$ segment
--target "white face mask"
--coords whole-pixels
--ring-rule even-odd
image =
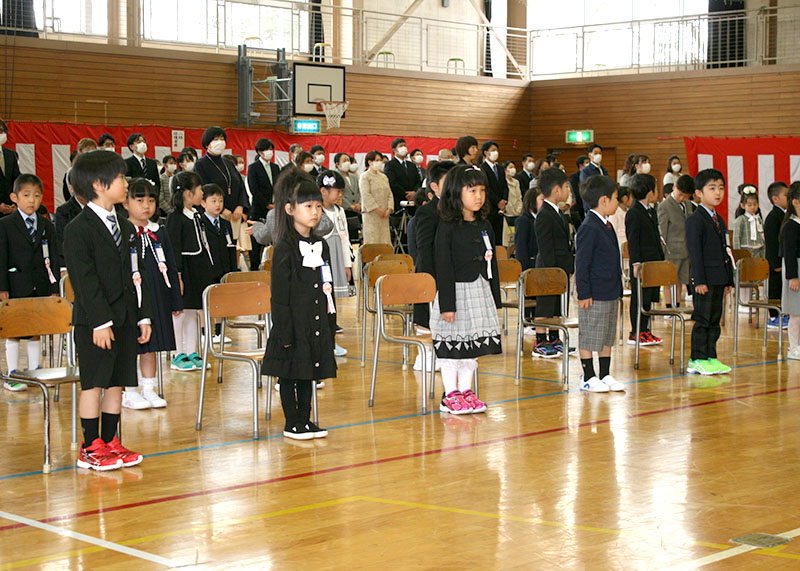
[[[674,173],[677,173],[681,171],[681,164],[679,163],[674,163],[676,164],[672,164],[671,169]]]
[[[353,173],[357,172],[358,170],[358,164],[356,163],[351,163],[349,167],[350,172]]]
[[[496,162],[499,156],[499,152],[495,150],[496,151],[491,151],[489,154],[489,160],[493,162]]]
[[[167,165],[166,164],[166,168],[167,172],[172,173],[176,172],[177,166],[178,165],[171,163]]]
[[[147,145],[145,142],[141,142],[136,144],[136,152],[141,155],[145,154],[147,150]]]
[[[304,165],[303,163],[303,168],[306,173],[310,173],[314,168],[314,164],[309,163],[305,163]]]
[[[596,165],[600,165],[602,161],[602,153],[599,153],[592,155],[592,159],[591,157],[592,162]]]
[[[192,172],[196,163],[193,161],[191,161],[184,164],[184,171],[188,172]]]
[[[512,168],[514,167],[510,168],[509,168],[507,172],[509,177],[513,178],[516,174],[517,173],[516,168]]]
[[[421,165],[424,159],[425,158],[421,155],[416,155],[413,159],[414,163],[418,165]]]
[[[316,165],[320,165],[324,162],[325,156],[324,154],[318,154],[314,155],[314,162]]]
[[[349,161],[343,161],[340,165],[340,171],[344,172],[348,172],[350,168],[351,164]]]
[[[274,155],[274,151],[270,149],[271,150],[266,150],[262,152],[262,158],[266,161],[270,161]]]
[[[396,149],[396,153],[399,157],[403,158],[407,156],[408,151],[406,146],[398,146]]]
[[[0,133],[0,146],[4,145],[7,141],[7,134],[5,133]]]
[[[374,161],[371,165],[374,170],[378,172],[383,172],[384,168],[384,164],[383,161]]]
[[[236,166],[236,170],[241,173],[244,169],[244,165],[240,163],[237,163]]]
[[[222,140],[214,140],[209,143],[207,150],[215,155],[221,155],[225,148],[226,141]]]
[[[524,168],[527,171],[532,172],[536,163],[530,161],[525,163]]]
[[[651,167],[650,163],[645,163],[641,165],[641,171],[643,174],[647,174],[650,172],[651,168]]]

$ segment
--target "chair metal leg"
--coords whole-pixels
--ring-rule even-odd
[[[259,440],[259,429],[258,406],[258,381],[260,373],[256,360],[249,360],[253,373],[252,389],[253,409],[253,440]],[[220,363],[223,361],[220,358]]]
[[[202,429],[202,419],[204,398],[206,375],[208,359],[208,346],[210,343],[203,343],[203,355],[201,377],[200,392],[198,404],[198,409],[196,427],[198,431]]]
[[[222,319],[221,323],[220,344],[220,354],[222,354],[224,350],[225,342],[225,319]],[[224,359],[218,359],[218,369],[217,382],[222,384],[223,380],[222,376],[223,374],[223,367]],[[207,332],[207,335],[211,335],[211,332]]]
[[[47,388],[43,383],[34,383],[41,389],[43,396],[44,431],[44,454],[43,473],[47,474],[51,472],[50,451],[50,406]]]
[[[402,370],[406,371],[408,367],[409,355],[409,345],[404,343],[403,345],[403,349]],[[410,330],[411,320],[407,314],[402,315],[403,326],[404,336],[410,336]]]
[[[312,402],[313,418],[313,422],[318,425],[319,422],[318,417],[318,403],[317,394],[316,381],[312,381]]]
[[[158,394],[160,398],[163,398],[164,393],[163,388],[163,371],[161,359],[161,352],[157,352],[156,355],[157,377],[157,384]]]
[[[767,345],[767,333],[768,329],[769,311],[765,309],[764,313],[764,317],[763,338],[763,348],[766,349]],[[779,329],[782,329],[782,323],[779,323]]]
[[[65,337],[62,333],[58,338],[58,350],[57,367],[62,367],[65,341]]]
[[[479,397],[479,375],[477,367],[476,367],[474,371],[473,380],[473,391],[476,397]]]
[[[738,349],[738,336],[739,316],[738,307],[739,291],[737,287],[734,291],[734,293],[737,299],[737,306],[733,314],[733,324],[734,328],[733,337],[733,346],[734,354]]]
[[[431,362],[427,365],[430,367],[429,396],[430,400],[433,401],[435,397],[435,371],[436,361],[435,348],[431,344]],[[423,358],[423,367],[425,366],[425,360],[427,357],[427,351],[425,351]],[[424,375],[426,370],[423,368],[423,375]]]
[[[783,358],[782,340],[783,326],[783,322],[784,314],[781,312],[779,312],[778,335],[779,335],[778,344],[778,357]],[[767,314],[768,316],[768,311]]]
[[[569,388],[568,370],[569,348],[570,344],[569,333],[567,328],[558,329],[564,333],[564,349],[562,352],[562,382],[564,387]]]
[[[57,385],[54,389],[54,393],[53,398],[54,402],[59,402],[60,398],[60,385]]]
[[[374,396],[375,392],[378,357],[379,348],[380,340],[380,335],[375,335],[372,369],[371,382],[370,395],[369,402],[369,406],[372,407],[374,403]]]
[[[670,359],[670,364],[674,364],[675,344],[675,321],[677,317],[673,315],[671,318],[672,323],[671,330],[671,338]]]
[[[520,382],[521,372],[521,356],[523,348],[524,315],[524,303],[523,305],[523,310],[518,312],[518,324],[517,339],[515,357],[516,361],[515,376],[515,386],[518,386]],[[518,287],[518,296],[520,292]]]
[[[634,368],[637,369],[639,368],[639,358],[640,340],[641,318],[641,293],[639,293],[639,298],[637,301],[637,306],[639,306],[639,311],[637,311],[636,325],[635,340],[635,357]]]
[[[683,317],[684,316],[680,316],[681,335],[680,342],[680,366],[679,371],[682,375],[685,371],[685,321]]]
[[[54,367],[54,357],[55,359],[54,350],[54,342],[53,335],[49,335],[48,338],[49,356],[50,356],[49,361],[51,369],[52,368]]]
[[[267,380],[267,397],[265,418],[268,422],[271,418],[272,396],[272,377],[268,375]]]
[[[367,293],[365,290],[362,295],[359,296],[359,307],[361,315],[361,361],[360,363],[362,368],[365,367],[366,333],[366,309],[361,305],[365,302]],[[365,282],[362,275],[362,280],[361,285],[363,286]]]

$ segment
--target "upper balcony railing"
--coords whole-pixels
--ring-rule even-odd
[[[66,10],[64,0],[43,0],[36,2],[34,18],[13,20],[23,27],[36,23],[38,37],[235,54],[236,46],[246,44],[251,53],[267,55],[274,50],[285,47],[288,58],[417,71],[530,80],[548,78],[690,70],[800,62],[800,7],[784,7],[551,29],[527,29],[487,26],[475,12],[465,14],[465,22],[282,0],[127,0],[139,12],[135,18],[109,14],[109,0],[81,0],[75,3],[76,9]],[[30,34],[31,29],[1,28]]]

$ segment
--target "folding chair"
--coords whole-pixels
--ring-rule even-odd
[[[508,260],[509,258],[508,250],[505,246],[501,245],[496,245],[495,248],[496,256],[497,260]]]
[[[521,274],[517,287],[518,311],[518,325],[516,359],[515,386],[519,384],[521,372],[521,356],[523,349],[524,311],[526,296],[565,296],[568,290],[569,284],[567,274],[560,268],[530,268]],[[536,318],[528,323],[535,326],[553,328],[563,332],[565,337],[564,344],[565,350],[562,354],[562,378],[563,385],[568,387],[568,365],[570,340],[569,335],[569,329],[578,327],[578,318],[560,317],[552,318]]]
[[[373,336],[375,332],[375,319],[377,314],[375,294],[373,290],[373,306],[370,306],[370,299],[369,292],[370,288],[374,288],[377,281],[381,276],[389,274],[406,274],[411,272],[405,260],[390,260],[380,261],[374,260],[366,265],[361,283],[363,304],[361,308],[362,341],[361,346],[361,366],[365,368],[365,351],[367,331],[367,314],[373,314],[372,324]],[[404,331],[405,335],[410,335],[410,322],[408,318],[409,310],[407,306],[384,311],[388,314],[398,316],[404,321]],[[403,366],[405,370],[407,358],[407,348],[405,348]],[[413,312],[413,305],[411,311]]]
[[[502,299],[501,306],[503,310],[503,330],[504,334],[508,334],[507,323],[507,315],[508,309],[518,309],[518,299],[507,300],[509,290],[516,292],[518,282],[521,272],[521,265],[517,260],[507,259],[497,259],[500,288]],[[528,300],[526,307],[535,307],[535,300]]]
[[[763,347],[766,349],[769,313],[770,308],[779,312],[779,325],[781,325],[784,316],[781,299],[755,299],[743,304],[739,297],[739,292],[742,287],[752,287],[748,284],[762,284],[766,296],[769,289],[768,282],[770,278],[769,264],[765,258],[746,257],[738,260],[736,265],[734,293],[737,301],[737,309],[734,313],[734,352],[738,351],[738,325],[739,319],[738,306],[746,307],[755,309],[757,313],[756,322],[758,322],[758,310],[764,310],[765,316],[763,335]],[[782,345],[783,326],[778,326],[778,355],[783,356]]]
[[[255,330],[257,337],[257,346],[263,346],[263,334],[269,335],[271,327],[271,322],[268,314],[264,314],[262,318],[255,321],[232,321],[228,319],[222,319],[221,325],[220,342],[220,350],[224,352],[225,336],[225,331],[227,327],[234,329],[241,329],[246,328]],[[269,287],[271,284],[271,274],[267,271],[263,271],[230,272],[222,276],[221,283],[232,283],[265,282]],[[223,362],[220,360],[218,368],[218,383],[222,383],[223,367]],[[260,376],[259,378],[259,388],[261,388]]]
[[[379,261],[400,260],[404,261],[408,265],[410,273],[414,271],[414,263],[413,259],[410,254],[398,253],[394,253],[390,254],[381,254],[375,257],[373,261]]]
[[[674,263],[669,261],[659,261],[655,262],[644,262],[639,267],[639,278],[637,282],[638,307],[635,336],[635,359],[634,368],[639,369],[639,357],[641,325],[641,316],[667,316],[672,318],[670,364],[674,364],[675,336],[675,318],[679,319],[681,327],[680,336],[680,373],[684,372],[685,365],[684,360],[685,338],[685,316],[692,313],[692,309],[687,307],[655,308],[645,311],[642,305],[642,289],[649,287],[671,287],[673,296],[672,300],[676,299],[677,291],[677,269]]]
[[[221,345],[219,352],[214,347],[211,333],[214,319],[228,319],[234,317],[267,314],[271,312],[271,296],[270,285],[263,281],[256,282],[212,284],[203,291],[203,317],[206,334],[203,339],[203,360],[196,429],[201,431],[206,377],[209,354],[220,361],[227,359],[247,363],[251,367],[253,375],[252,389],[253,409],[253,439],[259,439],[258,416],[258,387],[261,375],[260,364],[264,354],[265,347],[259,347],[247,350],[236,351],[224,350]],[[266,420],[271,418],[271,390],[267,390]],[[271,385],[270,378],[267,385]]]
[[[272,260],[274,252],[274,247],[271,245],[264,247],[264,251],[262,254],[262,261],[259,266],[259,270],[264,271],[270,271],[271,267]]]
[[[68,335],[72,330],[72,305],[60,297],[13,298],[0,304],[0,338],[5,339],[49,335]],[[50,443],[50,406],[48,389],[69,383],[72,388],[72,431],[71,450],[77,450],[77,406],[78,402],[77,385],[80,379],[79,372],[72,358],[72,352],[67,353],[67,367],[56,367],[17,371],[8,375],[0,373],[0,380],[13,381],[40,388],[43,397],[44,439],[44,454],[43,473],[51,473]]]
[[[395,251],[392,246],[387,244],[363,244],[357,251],[357,266],[359,279],[363,282],[366,265],[374,260],[378,255],[387,254],[391,254]],[[363,303],[362,294],[362,288],[360,283],[357,292],[357,319],[359,318]]]
[[[730,251],[734,261],[734,271],[738,271],[738,260],[752,257],[752,251],[745,249],[735,249]],[[757,299],[759,296],[758,288],[760,284],[753,282],[742,282],[741,285],[742,290],[749,289],[751,298],[755,297]],[[727,310],[728,305],[738,310],[738,303],[731,298],[730,298],[724,306]],[[752,308],[748,317],[748,322],[750,322],[752,318]],[[758,320],[755,323],[757,329],[759,327]],[[725,325],[724,316],[721,325]]]
[[[375,294],[378,325],[378,331],[375,336],[369,404],[371,408],[374,403],[379,348],[381,339],[389,342],[402,343],[406,349],[410,344],[416,346],[422,356],[423,365],[422,374],[422,413],[427,411],[427,395],[426,377],[429,371],[431,392],[433,392],[435,369],[435,354],[431,335],[418,336],[412,335],[404,328],[404,334],[400,336],[388,335],[385,324],[385,317],[386,307],[394,307],[402,305],[412,305],[418,303],[430,303],[435,299],[436,291],[436,284],[434,278],[428,273],[404,273],[402,274],[383,274],[377,280],[375,286]],[[431,363],[427,363],[427,356],[426,347],[430,350],[432,357]]]

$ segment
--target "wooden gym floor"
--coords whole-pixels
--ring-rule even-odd
[[[367,407],[370,368],[360,368],[354,297],[340,304],[341,342],[351,353],[340,362],[339,376],[319,393],[321,425],[331,428],[329,438],[300,443],[283,439],[279,396],[274,392],[272,421],[261,421],[261,440],[251,440],[250,380],[244,366],[227,364],[224,384],[209,379],[203,431],[194,431],[199,373],[166,373],[167,409],[123,412],[125,444],[147,455],[141,466],[104,473],[77,470],[69,444],[70,396],[53,406],[53,474],[41,474],[41,405],[35,392],[1,394],[4,415],[0,479],[0,569],[157,569],[167,567],[210,569],[369,569],[373,568],[600,569],[694,568],[707,564],[709,569],[798,569],[800,540],[775,548],[738,547],[728,540],[752,532],[799,536],[800,497],[795,488],[800,428],[800,363],[777,360],[776,331],[762,351],[760,332],[744,321],[739,353],[732,355],[732,318],[719,345],[721,360],[735,367],[729,375],[713,377],[685,376],[668,364],[668,321],[656,318],[653,330],[667,340],[661,347],[643,349],[641,369],[634,371],[632,346],[615,347],[611,372],[628,387],[625,394],[587,394],[576,390],[579,360],[569,359],[574,389],[564,392],[558,380],[560,361],[531,360],[529,338],[520,386],[514,386],[514,326],[504,341],[504,355],[480,359],[481,397],[491,404],[487,414],[456,417],[435,412],[420,414],[420,373],[401,370],[401,348],[382,344],[376,407]],[[254,343],[253,332],[236,332],[235,343]],[[262,416],[266,387],[260,394]]]

